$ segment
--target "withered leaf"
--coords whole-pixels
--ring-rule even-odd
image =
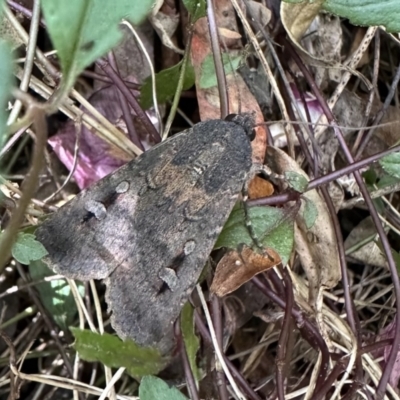
[[[214,278],[210,290],[220,297],[222,297],[232,292],[240,287],[256,275],[269,269],[279,264],[281,261],[280,255],[271,248],[265,249],[265,253],[261,254],[256,252],[251,248],[244,245],[240,250],[232,250],[225,254],[218,264],[215,273]]]
[[[255,176],[250,182],[248,186],[248,194],[250,199],[257,199],[259,198],[271,196],[274,192],[274,188],[272,184],[268,181],[258,176]]]

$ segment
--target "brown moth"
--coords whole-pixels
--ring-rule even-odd
[[[112,313],[112,326],[121,338],[130,338],[140,345],[157,347],[162,353],[168,353],[174,345],[173,324],[192,291],[220,232],[232,209],[246,181],[252,165],[251,137],[252,121],[248,116],[235,115],[225,120],[213,120],[199,123],[166,141],[159,144],[82,192],[46,220],[36,231],[36,235],[49,253],[45,260],[54,271],[70,278],[82,280],[103,279],[107,286],[106,300]]]

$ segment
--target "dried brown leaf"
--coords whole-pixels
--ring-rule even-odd
[[[337,284],[341,276],[336,238],[330,216],[327,208],[323,200],[316,190],[311,190],[302,195],[315,205],[318,215],[314,224],[311,229],[307,229],[302,217],[302,212],[298,213],[296,220],[295,231],[295,247],[301,261],[302,266],[307,276],[309,283],[309,299],[312,305],[317,298],[317,294],[324,288],[332,288]],[[269,162],[274,171],[281,174],[290,171],[300,174],[309,179],[305,173],[292,158],[282,151],[272,147],[268,147],[267,153]]]
[[[268,181],[258,176],[255,176],[250,182],[248,186],[248,194],[250,199],[256,199],[270,196],[274,193],[274,188],[272,184]]]
[[[281,262],[280,255],[273,250],[269,248],[265,250],[265,254],[261,254],[257,253],[252,249],[244,245],[240,250],[233,250],[229,252],[222,258],[218,264],[210,291],[222,297],[232,292],[240,287],[251,279],[256,275],[269,269],[277,265]]]

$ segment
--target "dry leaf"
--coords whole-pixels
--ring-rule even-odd
[[[252,249],[244,245],[240,250],[233,250],[228,252],[218,263],[213,282],[210,289],[214,293],[221,297],[222,297],[232,292],[240,287],[251,279],[256,275],[269,269],[279,264],[281,261],[279,254],[272,249],[268,248],[265,254],[261,254],[257,253]]]
[[[248,186],[248,195],[250,199],[257,199],[270,196],[274,193],[274,188],[272,184],[268,181],[258,176],[255,176],[250,182]]]
[[[350,54],[354,54],[354,53],[357,49],[361,43],[367,31],[367,29],[363,27],[358,27],[354,36],[353,39],[349,53]],[[356,69],[360,69],[371,61],[371,56],[369,52],[365,51],[362,56],[356,67]]]
[[[149,20],[155,30],[159,36],[163,44],[167,47],[179,54],[184,54],[184,51],[176,46],[171,39],[172,36],[175,32],[179,24],[180,20],[179,14],[174,14],[168,15],[160,11],[159,13],[149,15]]]
[[[287,32],[294,43],[299,47],[298,43],[311,24],[312,22],[319,12],[324,2],[323,0],[317,0],[319,1],[305,2],[295,4],[284,2],[281,3],[281,16],[282,22]]]
[[[286,31],[304,59],[306,63],[311,65],[321,67],[325,70],[327,69],[330,78],[336,80],[340,80],[338,68],[331,68],[337,65],[340,60],[340,52],[337,53],[339,46],[341,49],[341,32],[332,36],[332,29],[328,29],[324,34],[326,39],[316,54],[312,54],[300,44],[302,38],[311,27],[314,20],[318,18],[318,14],[324,2],[323,0],[318,0],[311,2],[304,2],[295,4],[283,2],[281,4],[281,19]],[[334,48],[333,52],[335,55],[332,60],[331,56],[325,59],[326,49],[327,46]],[[320,74],[325,75],[325,72],[319,69]],[[339,18],[336,25],[340,29]],[[318,54],[322,52],[324,54]]]
[[[172,35],[175,33],[176,29],[179,24],[180,18],[179,14],[175,13],[167,14],[160,11],[164,4],[164,0],[156,0],[152,8],[152,11],[148,18],[152,26],[159,36],[163,44],[167,47],[180,54],[184,54],[184,51],[180,49],[175,45],[171,39]]]
[[[202,65],[207,56],[212,54],[207,22],[207,18],[201,18],[195,23],[191,49],[191,61],[195,71],[196,79],[196,92],[198,101],[201,120],[214,119],[221,118],[220,111],[220,100],[217,86],[205,89],[201,88],[199,83],[202,72]],[[240,113],[247,112],[254,113],[256,124],[263,123],[264,119],[260,107],[240,75],[237,73],[225,76],[228,89],[229,107],[229,113]],[[215,3],[215,13],[217,26],[221,29],[227,30],[240,33],[236,21],[236,15],[230,0],[221,0]],[[263,126],[255,126],[256,136],[252,143],[254,162],[261,164],[264,159],[266,144],[266,132]],[[220,46],[226,49],[233,57],[237,56],[240,43],[237,39],[230,39],[222,37],[224,43]]]
[[[372,240],[350,254],[348,255],[363,264],[367,264],[384,268],[388,267],[386,258],[373,238]],[[346,239],[344,244],[346,250],[356,245],[369,237],[376,235],[376,228],[372,221],[371,217],[367,217],[358,224],[350,233]]]
[[[224,38],[233,39],[240,39],[241,37],[240,33],[235,31],[230,30],[225,28],[219,27],[218,29],[220,36],[223,36]]]
[[[247,7],[248,5],[249,14],[251,17],[251,19],[255,18],[254,19],[259,22],[262,27],[264,27],[269,23],[271,18],[271,14],[272,14],[270,10],[262,4],[255,1],[248,1]]]
[[[302,216],[302,212],[299,212],[296,219],[295,232],[295,247],[301,261],[302,266],[307,276],[309,283],[309,299],[312,305],[323,288],[331,288],[335,286],[341,278],[341,274],[339,261],[337,244],[330,216],[326,206],[316,190],[311,190],[302,195],[313,203],[317,210],[318,214],[317,218],[310,230],[306,228]],[[308,179],[308,177],[295,161],[282,151],[273,147],[269,146],[267,152],[269,163],[272,169],[276,172],[280,174],[291,171],[302,175]]]
[[[341,51],[343,43],[342,37],[343,37],[340,18],[329,14],[324,14],[320,13],[316,17],[305,34],[305,39],[302,40],[302,43],[310,55],[333,65],[339,64],[341,57]],[[326,68],[326,66],[315,67],[315,79],[317,86],[323,89],[328,85],[330,80],[337,82],[339,82],[341,77],[341,71],[336,68]]]

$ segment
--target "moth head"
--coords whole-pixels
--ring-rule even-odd
[[[241,126],[245,131],[250,141],[253,141],[256,135],[256,132],[254,128],[255,122],[254,117],[253,115],[249,113],[237,114],[231,113],[233,114],[230,114],[225,117],[225,121],[228,121],[233,122]]]

